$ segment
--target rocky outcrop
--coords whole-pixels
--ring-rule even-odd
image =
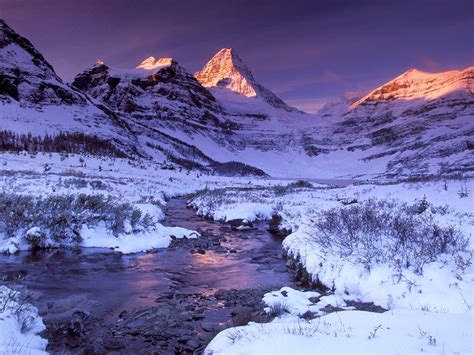
[[[100,63],[77,75],[72,84],[76,88],[105,103],[111,108],[134,118],[144,121],[153,121],[158,126],[166,125],[166,121],[177,122],[190,122],[220,126],[221,121],[220,116],[221,108],[211,93],[199,84],[199,82],[172,58],[160,58],[148,57],[134,69],[127,70],[111,68],[104,63]]]
[[[0,20],[0,102],[5,103],[9,103],[13,101],[19,102],[22,107],[35,107],[43,105],[72,105],[87,106],[87,100],[82,94],[65,85],[55,72],[53,68],[44,58],[40,52],[36,50],[29,40],[19,35],[2,20]]]

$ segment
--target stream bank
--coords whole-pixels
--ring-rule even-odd
[[[174,240],[167,249],[138,254],[126,255],[106,249],[91,249],[40,251],[0,256],[2,275],[1,284],[27,289],[31,294],[33,303],[39,310],[47,328],[41,335],[49,340],[47,351],[88,354],[113,352],[124,353],[189,353],[201,351],[217,332],[229,326],[244,324],[250,320],[268,321],[261,300],[264,293],[292,284],[282,253],[281,240],[272,236],[263,224],[237,231],[229,225],[205,219],[196,215],[192,209],[187,208],[187,199],[182,197],[170,200],[167,205],[166,217],[162,224],[197,230],[203,236],[194,240]]]

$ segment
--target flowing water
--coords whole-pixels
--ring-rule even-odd
[[[38,307],[48,329],[44,334],[50,341],[48,350],[55,351],[102,353],[111,350],[127,353],[142,349],[155,350],[159,353],[178,351],[190,351],[203,345],[210,338],[201,334],[205,324],[228,324],[233,304],[246,301],[245,294],[251,294],[260,300],[264,290],[275,289],[292,283],[281,254],[281,242],[268,233],[263,225],[244,231],[235,231],[228,225],[201,218],[186,206],[186,198],[176,198],[168,202],[164,224],[196,230],[217,246],[198,250],[178,244],[171,248],[145,253],[126,255],[106,249],[85,248],[77,250],[62,250],[31,252],[0,256],[1,283],[17,287],[25,287],[32,293],[34,305]],[[72,334],[70,321],[74,314],[79,314],[84,320],[80,334]],[[220,290],[243,290],[239,293],[220,297],[213,295]],[[126,331],[119,325],[130,318],[127,314],[143,322],[127,323]],[[155,334],[146,327],[147,336],[140,335],[147,323],[155,324]],[[176,324],[176,333],[169,330]],[[187,330],[180,329],[180,321]],[[180,312],[180,318],[171,314]],[[133,326],[140,330],[133,333]],[[160,332],[159,323],[164,330]]]

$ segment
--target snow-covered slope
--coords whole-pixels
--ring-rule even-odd
[[[260,168],[273,176],[294,177],[394,177],[421,175],[471,174],[473,170],[474,124],[473,67],[442,73],[426,73],[410,70],[376,89],[358,101],[328,105],[316,115],[305,114],[288,106],[255,80],[250,70],[232,49],[222,49],[194,77],[172,58],[147,58],[133,69],[117,69],[100,62],[77,76],[71,86],[62,82],[51,66],[28,40],[18,35],[2,21],[0,25],[0,104],[2,129],[16,133],[40,135],[62,132],[76,132],[86,135],[96,135],[131,155],[157,161],[172,161],[176,164],[189,167],[215,167],[217,162],[236,161]],[[8,145],[17,138],[8,136]]]
[[[184,121],[188,124],[204,124],[209,123],[219,125],[220,121],[217,116],[222,109],[211,94],[197,82],[198,81],[172,58],[161,58],[157,60],[153,57],[149,57],[140,63],[135,69],[122,69],[112,68],[101,62],[81,73],[76,76],[72,84],[76,88],[103,102],[113,109],[142,121],[151,121],[155,128]]]
[[[438,73],[428,73],[412,68],[390,81],[377,88],[351,105],[351,110],[361,106],[378,105],[392,101],[399,100],[407,101],[416,100],[420,100],[429,101],[444,97],[456,92],[460,95],[472,95],[474,91],[474,67],[469,67],[463,70],[455,70]]]
[[[389,175],[418,175],[472,172],[474,168],[472,153],[474,137],[474,66],[463,70],[438,73],[426,73],[412,69],[376,89],[352,105],[341,121],[335,124],[334,132],[340,142],[345,145],[347,150],[355,152],[368,153],[363,159],[365,162],[386,160],[385,172]]]
[[[64,83],[57,75],[52,67],[27,39],[14,32],[4,21],[0,19],[0,122],[2,129],[24,134],[31,133],[36,135],[53,134],[63,131],[87,133],[91,132],[104,138],[126,140],[130,138],[125,128],[126,124],[117,117],[106,112],[108,110],[93,103],[87,96]]]
[[[111,70],[102,62],[77,77],[73,86],[64,83],[51,66],[26,38],[19,35],[3,21],[0,21],[0,151],[39,151],[107,155],[140,159],[167,164],[171,162],[175,165],[209,171],[217,170],[230,174],[245,172],[262,174],[262,171],[240,164],[221,165],[194,146],[160,130],[160,126],[192,134],[194,127],[208,126],[223,127],[214,113],[218,114],[221,108],[212,95],[171,58],[148,58],[133,70]]]
[[[194,74],[196,78],[203,86],[208,88],[219,87],[227,88],[231,91],[249,98],[259,98],[274,107],[280,109],[290,112],[297,112],[297,109],[289,106],[269,90],[256,81],[251,71],[233,49],[229,48],[224,48],[215,54],[202,69]]]

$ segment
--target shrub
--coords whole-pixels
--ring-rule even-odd
[[[29,293],[22,293],[16,290],[11,289],[4,286],[0,286],[0,316],[7,316],[11,315],[15,317],[22,333],[29,332],[33,327],[37,319],[37,310],[29,303],[33,300]]]
[[[288,184],[288,187],[291,188],[312,188],[314,187],[312,183],[304,180],[298,180],[298,181]]]
[[[279,317],[285,314],[286,313],[290,313],[288,306],[286,303],[278,302],[276,302],[271,305],[270,305],[268,310],[267,312],[269,316],[274,317]]]
[[[288,186],[279,185],[275,185],[277,186],[274,186],[274,191],[276,196],[281,196],[287,193],[288,191]]]
[[[465,198],[469,196],[470,192],[468,187],[464,184],[462,184],[460,189],[457,193],[460,199],[461,198]]]
[[[293,182],[286,185],[275,185],[274,187],[274,191],[276,196],[281,196],[286,194],[292,192],[292,190],[300,188],[312,188],[314,187],[310,182],[302,180],[298,180],[298,181]]]
[[[36,197],[4,193],[0,193],[0,234],[4,233],[7,238],[18,236],[23,237],[34,248],[45,248],[63,246],[77,246],[82,242],[80,231],[83,225],[92,225],[103,221],[110,230],[116,235],[124,233],[126,223],[130,222],[134,230],[147,229],[153,225],[153,220],[147,213],[143,216],[140,210],[128,203],[121,203],[103,195],[88,195],[84,194],[70,195],[53,195],[45,197]]]
[[[419,205],[411,206],[404,204],[397,204],[392,201],[381,201],[369,200],[363,203],[347,206],[343,208],[335,208],[323,212],[316,224],[315,240],[326,252],[332,252],[340,257],[353,259],[368,268],[377,263],[386,263],[398,268],[405,267],[413,267],[416,273],[422,274],[425,263],[434,261],[442,254],[456,255],[467,250],[468,240],[457,230],[453,227],[446,227],[436,224],[426,210],[424,202],[421,210]]]

